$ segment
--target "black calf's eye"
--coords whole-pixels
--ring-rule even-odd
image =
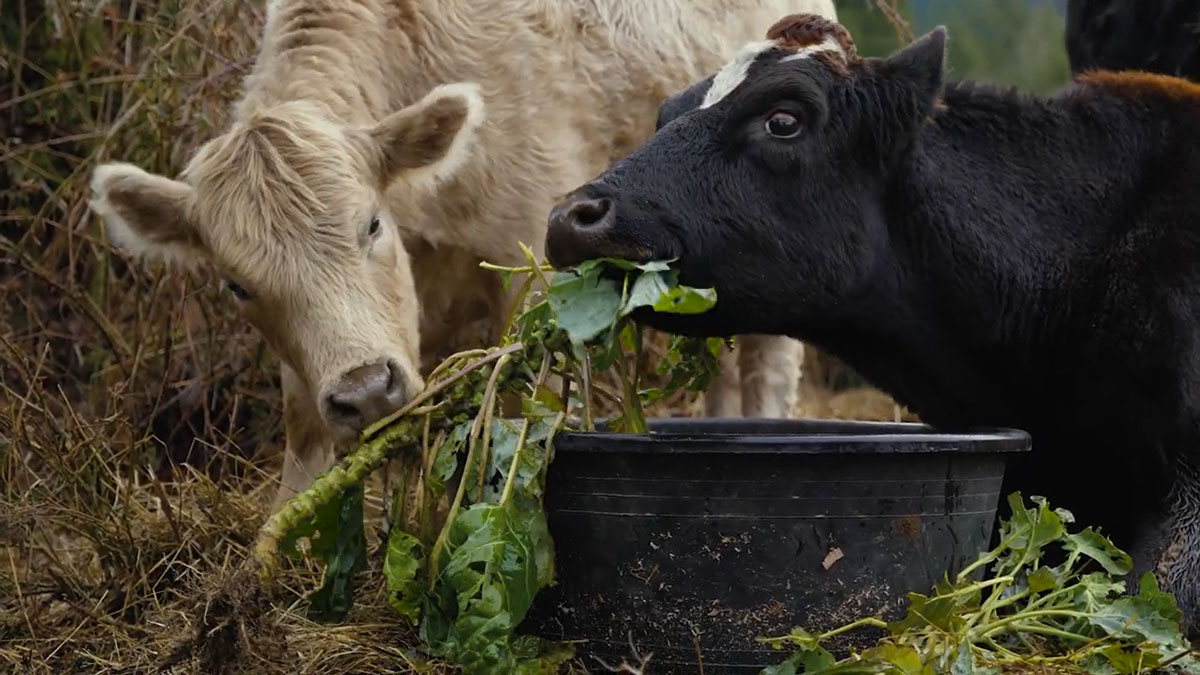
[[[370,237],[374,238],[378,235],[381,229],[381,224],[379,216],[375,216],[371,221],[369,227],[368,233]]]
[[[772,136],[779,138],[790,138],[799,134],[801,130],[801,126],[799,120],[793,115],[789,113],[780,111],[772,114],[765,122],[765,129]]]
[[[240,301],[245,301],[249,299],[249,293],[240,285],[232,281],[226,280],[225,283],[226,287],[235,298]]]

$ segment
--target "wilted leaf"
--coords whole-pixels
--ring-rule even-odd
[[[420,608],[424,600],[424,590],[419,573],[424,568],[425,558],[424,548],[418,539],[397,526],[393,526],[390,532],[383,567],[387,585],[388,601],[391,606],[415,626],[420,619]]]
[[[458,467],[458,454],[466,442],[473,423],[465,422],[456,425],[446,437],[441,446],[436,449],[434,459],[430,468],[430,474],[426,480],[426,486],[436,494],[441,494],[444,490],[445,482],[453,476]]]
[[[543,489],[540,478],[544,475],[549,455],[546,440],[553,428],[554,419],[543,416],[530,421],[517,469],[514,491],[520,494],[540,499]],[[516,420],[494,419],[492,423],[489,483],[495,478],[496,496],[508,480],[514,453],[520,434],[522,422]]]
[[[328,538],[329,530],[324,530],[324,541],[319,548],[314,543],[314,551],[319,551],[324,555],[316,554],[326,565],[322,585],[311,595],[309,611],[311,617],[318,621],[338,621],[345,617],[353,603],[355,575],[366,568],[366,545],[363,518],[363,488],[357,484],[346,490],[340,501],[333,501],[339,506],[333,538]]]
[[[526,671],[533,664],[523,664],[514,649],[512,630],[522,621],[538,589],[546,584],[552,573],[552,547],[540,503],[513,498],[503,504],[476,504],[458,514],[450,528],[445,565],[441,569],[437,580],[446,589],[443,602],[435,603],[439,614],[423,633],[439,643],[434,647],[466,672],[499,675]]]
[[[341,504],[341,500],[335,499],[318,506],[313,517],[303,522],[288,532],[281,540],[279,548],[281,554],[298,559],[304,558],[297,548],[298,541],[306,537],[309,541],[309,556],[323,560],[329,556],[333,548]]]
[[[534,393],[532,399],[522,399],[522,416],[548,416],[565,410],[564,404],[559,393],[544,386],[539,386]]]

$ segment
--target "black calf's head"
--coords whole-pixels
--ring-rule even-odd
[[[562,269],[599,256],[641,260],[677,258],[683,284],[717,287],[717,307],[699,316],[649,315],[639,317],[667,330],[703,334],[778,332],[851,298],[873,273],[885,249],[888,235],[883,215],[883,189],[890,175],[904,160],[919,129],[935,104],[942,82],[945,32],[941,27],[887,59],[859,59],[844,28],[819,17],[798,14],[779,21],[765,40],[745,46],[723,70],[666,101],[660,108],[657,132],[645,145],[569,195],[551,213],[546,245],[549,261]]]

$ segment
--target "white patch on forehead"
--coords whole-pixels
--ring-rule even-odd
[[[711,106],[723,99],[745,80],[751,64],[764,52],[779,45],[773,40],[752,42],[740,49],[729,63],[720,70],[714,78],[699,108],[703,109]]]
[[[836,53],[845,59],[846,55],[844,50],[834,37],[830,36],[826,36],[824,40],[819,44],[806,47],[781,59],[781,62],[787,62],[811,58],[815,53],[826,51]]]
[[[703,109],[712,106],[725,98],[746,79],[751,64],[762,54],[772,48],[779,46],[777,40],[750,42],[740,49],[729,63],[721,69],[714,78],[699,108]],[[836,53],[845,58],[845,51],[833,36],[826,36],[821,43],[803,48],[781,59],[781,62],[786,62],[807,59],[819,52],[827,51]]]

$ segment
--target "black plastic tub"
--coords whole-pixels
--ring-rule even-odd
[[[889,619],[901,616],[906,591],[926,592],[944,573],[954,574],[987,548],[993,530],[1006,458],[1030,448],[1030,436],[1019,430],[987,430],[965,434],[941,434],[923,425],[813,420],[651,419],[651,434],[573,433],[559,435],[548,478],[545,505],[556,550],[557,584],[541,591],[522,629],[554,639],[586,640],[576,648],[590,670],[596,667],[595,655],[612,664],[630,655],[630,640],[640,653],[653,652],[649,672],[666,673],[711,673],[754,672],[787,656],[755,641],[756,636],[785,634],[794,626],[824,630],[870,614]],[[855,643],[850,636],[830,644],[836,650]]]

